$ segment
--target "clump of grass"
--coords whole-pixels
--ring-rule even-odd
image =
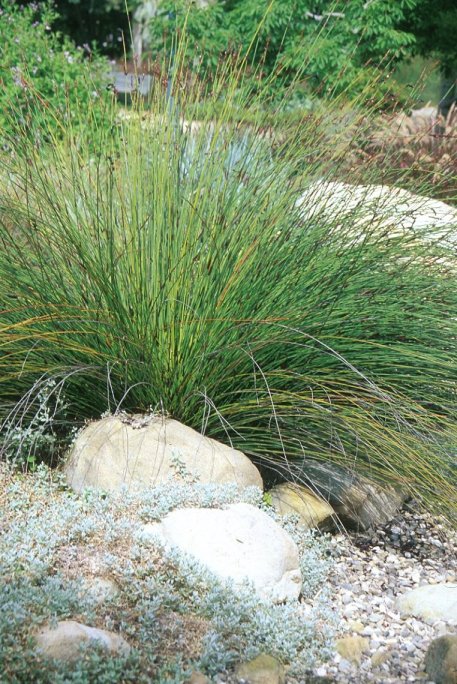
[[[351,133],[367,112],[358,113],[357,102],[330,118],[304,118],[291,134],[273,146],[261,125],[233,125],[228,114],[235,105],[246,109],[249,97],[243,85],[243,63],[229,62],[210,85],[186,72],[178,48],[169,72],[156,79],[147,111],[138,103],[128,118],[116,119],[83,135],[72,132],[37,148],[30,145],[26,130],[19,134],[6,168],[15,191],[2,196],[0,211],[0,285],[1,317],[0,403],[3,425],[14,414],[32,420],[31,402],[22,399],[51,378],[64,393],[68,426],[108,410],[148,410],[151,406],[243,450],[266,470],[286,465],[291,474],[307,458],[349,466],[384,482],[397,483],[451,514],[456,508],[455,478],[450,473],[450,444],[455,444],[457,298],[453,281],[455,262],[453,251],[436,240],[431,226],[423,240],[373,223],[358,229],[364,206],[343,214],[304,210],[296,204],[299,192],[330,169],[334,176],[350,145]],[[205,91],[205,96],[228,105],[193,125],[187,114]]]

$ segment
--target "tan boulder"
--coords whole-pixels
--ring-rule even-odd
[[[58,622],[55,628],[44,627],[36,635],[36,644],[39,650],[48,658],[57,659],[69,662],[77,660],[81,655],[81,645],[92,645],[101,646],[113,654],[125,655],[131,650],[129,645],[119,634],[87,626],[72,620]]]
[[[293,483],[284,483],[274,487],[268,492],[268,496],[274,509],[281,515],[298,515],[302,526],[308,529],[318,527],[324,530],[333,528],[333,518],[335,514],[331,505],[323,499],[314,494],[310,489]]]
[[[241,452],[203,435],[173,419],[154,416],[127,416],[123,414],[104,418],[87,425],[77,437],[68,455],[64,470],[68,483],[77,493],[87,487],[116,491],[123,486],[135,490],[159,484],[171,480],[206,483],[235,483],[242,487],[254,485],[263,489],[262,477],[254,464]]]

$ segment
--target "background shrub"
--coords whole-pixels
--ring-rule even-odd
[[[269,82],[270,93],[276,98],[288,90],[287,97],[291,96],[291,83],[298,104],[308,96],[334,97],[343,93],[348,97],[363,94],[366,98],[375,96],[379,105],[381,93],[389,96],[383,105],[388,106],[390,98],[400,98],[400,90],[395,83],[380,79],[379,65],[384,69],[407,54],[414,42],[413,34],[402,29],[401,23],[407,9],[415,6],[418,0],[386,0],[367,3],[362,0],[353,0],[349,3],[332,0],[321,0],[317,3],[306,0],[283,0],[277,3],[266,0],[231,0],[227,2],[190,3],[186,0],[161,0],[156,15],[151,18],[146,28],[152,54],[172,52],[176,34],[184,30],[186,35],[186,54],[190,63],[204,63],[212,72],[216,69],[219,58],[225,60],[228,52],[234,50],[246,58],[252,71],[252,81],[274,75]]]
[[[51,26],[57,16],[50,2],[40,2],[23,5],[11,0],[2,0],[0,12],[0,39],[2,47],[2,74],[0,80],[0,135],[5,145],[5,138],[15,134],[18,126],[30,131],[31,126],[35,136],[44,135],[43,122],[46,118],[46,135],[62,134],[62,130],[78,125],[83,120],[86,124],[93,116],[98,123],[103,119],[101,114],[107,94],[105,88],[109,81],[109,65],[105,59],[97,56],[88,45],[76,47],[68,38],[52,30]]]

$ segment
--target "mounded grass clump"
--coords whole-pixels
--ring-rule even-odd
[[[11,189],[0,198],[0,261],[0,409],[4,453],[15,458],[21,443],[32,462],[42,457],[30,426],[47,411],[43,433],[58,447],[73,425],[109,410],[160,411],[243,450],[268,472],[279,471],[307,479],[300,466],[305,459],[339,463],[386,483],[399,483],[450,515],[456,511],[455,464],[455,415],[457,306],[454,253],[430,232],[420,238],[371,223],[359,229],[363,206],[341,217],[295,205],[301,191],[318,178],[337,175],[358,119],[357,103],[345,108],[337,102],[338,114],[303,118],[286,142],[272,141],[261,125],[233,125],[219,105],[217,116],[190,123],[187,113],[202,96],[246,108],[250,96],[243,87],[243,63],[223,64],[220,75],[211,85],[185,72],[178,48],[174,58],[171,90],[165,74],[156,78],[147,111],[138,102],[122,119],[113,106],[102,126],[87,125],[87,135],[63,129],[41,146],[32,145],[30,131],[19,126],[12,157],[4,161]]]

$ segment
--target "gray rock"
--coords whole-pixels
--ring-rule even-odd
[[[447,583],[443,584],[434,584],[424,585],[416,588],[402,596],[398,600],[398,607],[402,615],[411,615],[428,621],[441,620],[457,623],[457,584],[453,583]]]
[[[437,684],[457,684],[457,635],[445,635],[432,641],[427,651],[425,658],[425,669],[430,679]]]
[[[81,645],[95,645],[103,647],[112,654],[127,655],[131,649],[129,645],[119,634],[87,626],[72,620],[58,622],[56,628],[45,627],[36,634],[36,644],[39,650],[44,656],[69,662],[77,660],[81,655]]]
[[[151,416],[129,416],[120,415],[107,417],[89,424],[78,436],[70,451],[64,470],[68,483],[78,493],[87,486],[104,490],[116,490],[124,486],[133,490],[156,485],[172,479],[183,481],[197,481],[203,483],[235,483],[242,487],[254,485],[263,489],[261,476],[254,464],[241,452],[200,434],[191,428],[171,419]]]
[[[196,508],[178,509],[168,514],[161,522],[144,525],[139,536],[144,540],[158,541],[192,556],[221,579],[230,579],[239,585],[248,580],[253,583],[260,597],[277,603],[290,599],[296,600],[300,594],[302,582],[297,546],[288,533],[268,515],[250,504],[231,504],[225,510]]]
[[[392,487],[385,488],[343,467],[331,463],[308,460],[302,464],[300,476],[301,480],[310,482],[319,495],[330,503],[339,519],[346,527],[359,531],[364,531],[384,524],[393,518],[405,500],[405,495]]]

